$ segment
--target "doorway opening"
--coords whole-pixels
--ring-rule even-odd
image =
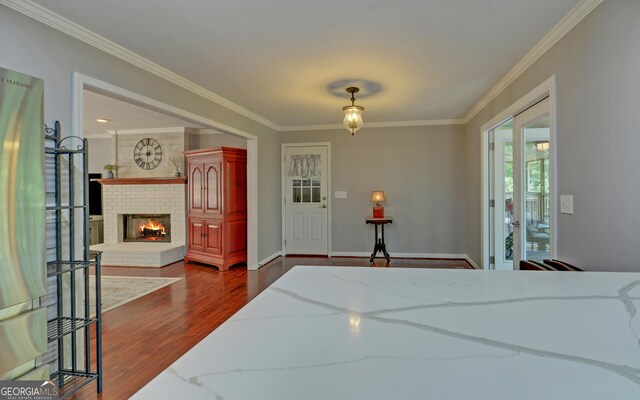
[[[84,136],[85,131],[84,127],[85,93],[97,94],[129,104],[133,107],[143,108],[151,112],[158,113],[170,118],[180,119],[187,122],[201,130],[202,135],[192,135],[196,140],[185,140],[185,146],[197,145],[201,147],[205,144],[216,144],[216,132],[245,145],[247,153],[247,269],[258,269],[258,229],[257,212],[258,206],[257,191],[257,137],[248,133],[155,100],[76,72],[73,76],[73,102],[72,131],[79,136]],[[111,150],[113,162],[117,159],[117,147],[112,143],[110,148],[105,146],[104,150]],[[159,135],[166,133],[160,129],[153,133]],[[131,134],[139,134],[132,128]],[[227,142],[221,145],[230,146]],[[172,241],[177,238],[172,236]],[[168,164],[172,160],[166,160]]]

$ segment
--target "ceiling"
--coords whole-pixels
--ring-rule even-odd
[[[401,1],[363,0],[340,1],[256,0],[213,1],[207,0],[142,0],[130,1],[70,0],[61,1],[35,0],[38,4],[150,60],[216,94],[280,126],[289,126],[339,123],[342,117],[341,107],[348,103],[347,93],[341,91],[351,81],[365,81],[370,93],[356,94],[356,103],[365,107],[365,122],[414,121],[462,118],[557,24],[578,4],[579,0],[408,0]]]
[[[116,130],[149,129],[181,127],[202,128],[199,125],[163,114],[135,105],[119,100],[96,93],[84,90],[84,104],[83,125],[84,135],[88,137],[107,134],[111,131]],[[100,123],[95,120],[100,117],[109,119],[109,123]]]

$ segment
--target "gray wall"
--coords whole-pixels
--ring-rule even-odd
[[[640,234],[640,214],[636,210],[640,197],[637,181],[636,151],[640,146],[640,79],[640,3],[636,0],[606,0],[465,126],[380,129],[363,129],[352,138],[343,131],[295,132],[278,135],[270,129],[5,7],[0,5],[0,37],[18,39],[0,41],[1,66],[45,79],[45,119],[49,124],[58,119],[68,135],[71,125],[71,73],[76,71],[256,135],[259,139],[259,259],[280,250],[281,225],[280,208],[280,142],[332,141],[334,190],[348,190],[349,200],[333,199],[333,251],[370,251],[372,235],[370,228],[359,222],[370,211],[369,192],[375,187],[383,187],[388,194],[387,212],[397,220],[389,231],[389,244],[391,252],[442,253],[469,253],[476,262],[480,262],[480,126],[552,75],[558,76],[558,194],[574,194],[576,214],[559,216],[558,257],[591,269],[640,271],[638,238]]]
[[[226,134],[199,134],[193,136],[193,141],[190,143],[191,149],[201,149],[222,146],[247,149],[246,139],[234,135]],[[279,178],[277,183],[279,184]]]
[[[259,199],[259,260],[280,250],[280,190],[279,137],[275,131],[151,74],[10,9],[0,5],[0,37],[4,38],[0,43],[0,66],[45,79],[45,121],[50,124],[55,120],[60,120],[65,134],[69,134],[71,126],[71,88],[72,72],[76,71],[109,83],[250,133],[258,137]]]
[[[282,143],[331,142],[332,164],[332,191],[348,191],[348,199],[335,199],[332,192],[332,252],[371,252],[373,245],[373,227],[365,224],[364,220],[371,212],[373,204],[369,202],[372,189],[383,189],[388,200],[385,204],[385,214],[393,217],[395,222],[384,229],[389,253],[435,253],[466,254],[465,203],[464,125],[442,126],[391,128],[364,128],[356,133],[353,137],[344,130],[292,132],[281,133]]]
[[[558,110],[557,150],[558,154],[558,194],[574,194],[574,215],[560,214],[558,221],[558,257],[592,270],[640,271],[640,194],[638,156],[640,145],[640,0],[607,0],[599,6],[493,101],[467,125],[466,134],[468,233],[468,253],[478,264],[481,256],[480,197],[481,184],[480,167],[480,128],[485,123],[552,75],[557,75]]]

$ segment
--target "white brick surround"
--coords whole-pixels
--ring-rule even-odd
[[[184,259],[186,236],[186,211],[185,206],[186,184],[109,184],[102,187],[103,193],[104,244],[90,246],[92,250],[103,251],[102,261],[104,265],[133,266],[160,267]],[[123,243],[123,214],[170,214],[171,222],[171,243]]]

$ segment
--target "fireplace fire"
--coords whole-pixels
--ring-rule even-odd
[[[170,242],[170,214],[125,214],[123,219],[124,223],[124,231],[123,240],[126,242]]]

